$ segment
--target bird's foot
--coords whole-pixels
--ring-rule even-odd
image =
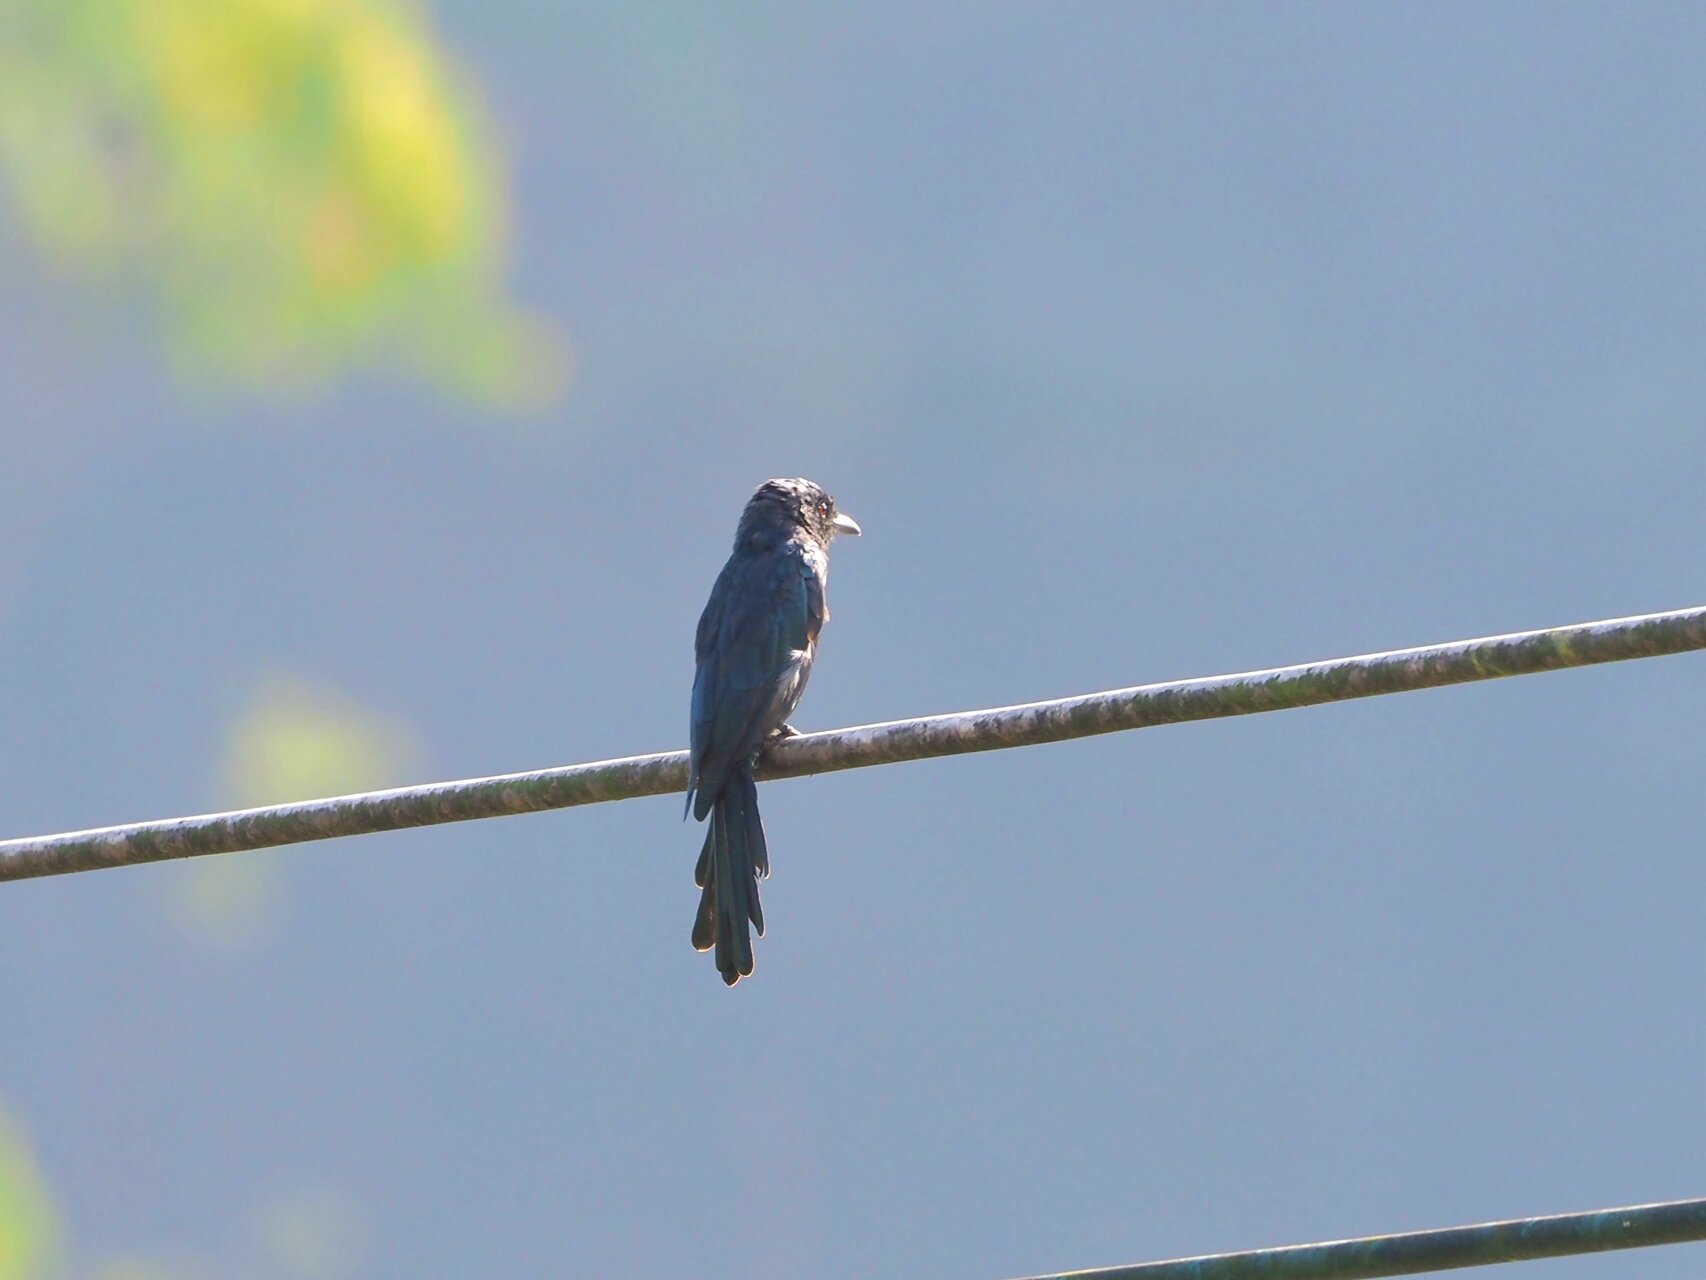
[[[772,732],[764,741],[755,760],[755,763],[763,758],[775,744],[792,737],[801,736],[801,732],[788,724],[784,723]]]

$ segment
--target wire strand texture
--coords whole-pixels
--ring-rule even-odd
[[[1706,648],[1706,606],[1688,609],[1447,643],[1229,675],[1160,683],[1019,705],[947,714],[806,734],[774,743],[759,763],[761,781],[944,756],[1033,745],[1161,725],[1266,712]],[[688,753],[678,751],[479,778],[0,842],[0,880],[17,880],[681,792],[686,786]]]
[[[1031,1280],[1359,1280],[1624,1249],[1706,1240],[1706,1199],[1695,1199],[1312,1244],[1248,1251],[1040,1276]]]

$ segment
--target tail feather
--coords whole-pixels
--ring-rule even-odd
[[[753,878],[745,872],[748,862],[744,845],[744,829],[729,797],[725,795],[716,805],[712,817],[716,847],[713,860],[717,922],[716,964],[726,984],[731,985],[752,972],[754,960],[747,922],[747,903],[753,889]]]
[[[701,900],[693,927],[691,938],[694,950],[702,952],[711,948],[715,941],[717,915],[715,907],[715,885],[709,878],[709,866],[714,838],[714,829],[707,831],[706,840],[699,862],[699,871],[696,878],[702,890]]]
[[[757,803],[756,782],[750,773],[742,771],[737,780],[741,790],[741,800],[746,824],[748,845],[752,853],[752,865],[758,878],[769,878],[770,866],[766,839]],[[754,923],[758,926],[760,937],[763,933],[762,923],[755,918]],[[757,890],[754,886],[753,903],[757,904]]]
[[[703,893],[691,936],[695,950],[715,949],[717,966],[726,984],[732,985],[753,971],[753,951],[748,922],[763,936],[764,926],[757,881],[769,873],[767,845],[756,801],[756,786],[749,770],[736,770],[711,809],[709,828],[694,876]]]
[[[708,885],[711,873],[711,862],[713,845],[708,828],[706,841],[703,847],[695,868],[695,885],[703,889]]]

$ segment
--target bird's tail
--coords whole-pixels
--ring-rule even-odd
[[[715,947],[715,961],[725,983],[731,986],[753,972],[753,951],[749,923],[762,937],[764,928],[757,881],[769,874],[767,845],[756,801],[756,784],[749,767],[735,769],[712,809],[706,839],[696,867],[696,882],[703,891],[692,934],[692,944],[699,952]]]

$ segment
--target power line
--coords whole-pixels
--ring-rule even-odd
[[[904,720],[803,735],[777,743],[761,761],[760,779],[778,779],[935,757],[1039,744],[1171,723],[1234,716],[1706,648],[1706,606],[1697,608],[1441,644],[1246,673],[1162,683],[1035,703]],[[519,773],[0,842],[0,880],[15,880],[680,792],[686,787],[687,752],[671,752]]]
[[[1706,1198],[1303,1245],[1240,1252],[1042,1276],[1031,1280],[1361,1280],[1484,1265],[1706,1240]]]

